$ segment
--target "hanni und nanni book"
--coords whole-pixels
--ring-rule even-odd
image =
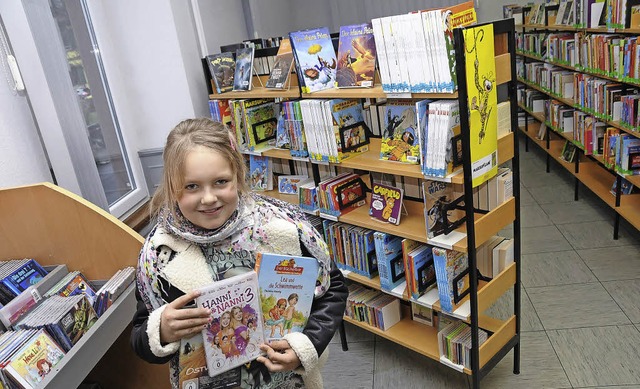
[[[301,332],[304,328],[309,317],[313,300],[316,283],[318,276],[318,264],[316,259],[311,257],[291,256],[263,253],[257,255],[255,268],[258,273],[260,303],[262,311],[265,340],[269,341],[279,339],[291,332]]]
[[[372,191],[369,215],[381,221],[397,225],[400,223],[401,209],[402,205],[403,193],[403,189],[376,183],[372,184]]]
[[[196,298],[196,306],[210,309],[212,321],[202,332],[203,342],[209,376],[213,377],[217,375],[253,360],[260,355],[259,345],[263,343],[263,333],[258,294],[257,274],[253,271],[248,272],[228,279],[218,281],[200,289],[202,294]]]
[[[345,26],[340,27],[340,33],[338,51],[338,65],[336,73],[336,85],[338,88],[347,87],[373,87],[374,79],[376,56],[376,49],[373,34],[373,29],[371,23]]]

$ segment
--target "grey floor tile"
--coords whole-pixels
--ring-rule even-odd
[[[540,331],[544,330],[537,314],[534,309],[532,304],[524,288],[521,288],[521,332],[536,331]],[[513,290],[512,288],[503,295],[488,309],[484,313],[489,316],[501,320],[505,320],[513,315],[514,308],[513,297]]]
[[[551,342],[565,370],[572,385],[576,387],[620,385],[640,385],[640,365],[638,361],[640,357],[640,332],[632,325],[626,326],[610,326],[551,331],[547,332]]]
[[[329,358],[323,369],[324,388],[348,388],[369,389],[373,389],[375,354],[375,342],[371,342],[362,342],[350,344],[350,348],[348,352],[343,352],[339,344],[330,344],[329,349],[330,353]]]
[[[508,353],[481,382],[481,387],[488,388],[521,388],[525,389],[538,388],[571,388],[571,385],[553,349],[545,332],[521,333],[521,354],[520,375],[513,375],[513,351]]]
[[[525,206],[530,205],[537,204],[535,200],[531,194],[529,190],[524,187],[522,187],[520,191],[520,202],[521,206]]]
[[[521,178],[522,182],[525,187],[529,189],[538,187],[557,186],[572,186],[571,182],[564,177],[554,172],[547,173],[543,170],[531,172],[529,171],[522,171]]]
[[[555,329],[589,327],[608,325],[632,324],[600,283],[587,283],[562,286],[557,286],[534,288],[527,288],[528,295],[543,325],[546,330]]]
[[[640,385],[624,385],[620,386],[616,385],[614,386],[598,386],[578,387],[573,387],[576,389],[640,389]]]
[[[554,224],[561,224],[576,223],[596,221],[606,221],[610,220],[612,216],[612,212],[610,208],[602,203],[598,206],[583,200],[570,203],[570,206],[564,203],[552,203],[540,205],[541,207]]]
[[[640,278],[640,246],[632,245],[634,246],[622,246],[606,248],[600,248],[581,250],[577,250],[578,255],[583,259],[586,264],[600,281],[607,281]]]
[[[613,225],[607,221],[597,221],[593,222],[586,222],[557,225],[558,228],[569,242],[575,250],[583,249],[607,247],[630,245],[632,242],[627,236],[627,232],[621,228],[618,241],[613,239]]]
[[[574,192],[573,185],[565,184],[550,186],[549,185],[536,187],[531,188],[527,187],[531,194],[538,204],[557,203],[574,203]]]
[[[374,341],[375,337],[373,333],[352,324],[345,322],[345,330],[348,344],[356,342],[368,342]],[[333,338],[332,337],[331,343],[341,343],[340,338],[339,331],[336,331]]]
[[[548,252],[572,250],[572,247],[556,226],[545,226],[539,227],[521,228],[521,238],[522,244],[521,248],[522,254],[527,254]]]
[[[635,280],[611,281],[602,283],[604,287],[610,294],[623,311],[633,323],[640,323],[640,297],[640,279]]]
[[[466,376],[440,363],[387,340],[383,338],[376,337],[376,345],[374,379],[374,389],[386,389],[393,388],[412,389],[434,388],[468,389]]]
[[[539,205],[535,204],[530,205],[521,205],[520,209],[521,221],[522,219],[521,226],[524,227],[535,227],[548,226],[553,224],[551,220]]]
[[[533,254],[527,254],[522,256],[522,284],[526,287],[535,287],[561,285],[591,282],[596,282],[597,279],[574,250]]]

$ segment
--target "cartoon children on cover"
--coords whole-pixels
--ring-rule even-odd
[[[283,298],[277,299],[277,301],[275,306],[270,310],[269,309],[268,317],[265,323],[271,330],[270,337],[274,337],[275,329],[279,327],[280,336],[283,336],[283,327],[285,319],[283,315],[287,306],[287,301]]]
[[[284,330],[287,334],[290,333],[293,326],[293,317],[295,313],[295,306],[299,300],[299,296],[295,293],[292,293],[287,299],[289,304],[284,313]]]

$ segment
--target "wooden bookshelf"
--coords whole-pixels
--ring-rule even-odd
[[[208,95],[210,100],[221,99],[251,99],[260,98],[273,99],[277,98],[284,99],[294,99],[300,97],[300,91],[296,75],[292,73],[289,78],[290,82],[290,87],[287,89],[270,89],[264,87],[268,79],[269,75],[253,76],[252,81],[252,87],[250,91],[231,91],[218,94],[212,80],[211,79],[213,94]]]

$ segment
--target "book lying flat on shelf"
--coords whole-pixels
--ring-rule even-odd
[[[289,256],[266,253],[257,253],[255,269],[258,274],[260,304],[263,314],[263,327],[265,331],[264,335],[266,342],[280,339],[285,335],[292,332],[302,332],[307,322],[311,309],[319,267],[316,258],[297,256]]]
[[[294,61],[294,57],[289,39],[282,39],[276,57],[275,62],[270,74],[269,78],[266,83],[265,87],[269,89],[283,89],[287,87]]]
[[[376,59],[376,48],[371,23],[364,23],[364,24],[341,26],[339,34],[338,59],[336,74],[336,85],[339,88],[352,87],[372,87],[374,82],[375,67]]]
[[[253,270],[243,274],[223,280],[217,281],[200,289],[202,294],[196,298],[196,306],[211,309],[211,322],[202,332],[203,341],[208,371],[208,375],[212,377],[251,361],[260,355],[259,345],[264,342],[262,322],[260,315],[257,275]],[[244,332],[235,333],[241,327],[245,327]],[[242,318],[239,324],[234,313]]]

